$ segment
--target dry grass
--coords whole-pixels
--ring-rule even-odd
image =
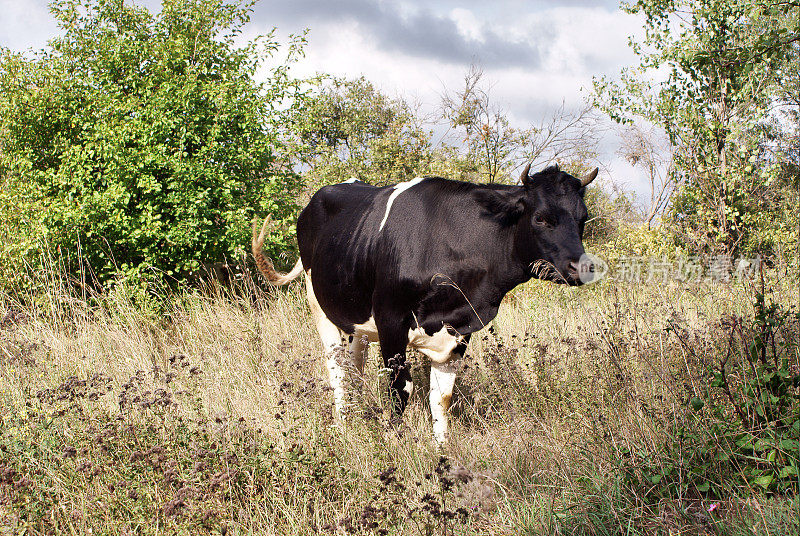
[[[154,304],[124,286],[104,297],[75,296],[52,278],[24,305],[8,297],[0,301],[0,406],[2,410],[0,470],[13,471],[0,479],[0,533],[165,533],[308,534],[313,532],[380,534],[588,534],[671,533],[776,534],[797,528],[794,500],[731,492],[713,516],[702,498],[649,502],[622,486],[614,454],[620,446],[657,451],[668,438],[664,423],[679,417],[703,363],[687,353],[680,337],[690,337],[695,349],[710,349],[716,323],[724,314],[751,314],[751,291],[747,287],[715,284],[622,286],[609,283],[574,289],[534,281],[511,294],[491,329],[473,338],[463,363],[453,407],[453,440],[441,454],[433,442],[425,401],[426,363],[418,360],[413,373],[418,390],[399,430],[389,427],[378,349],[372,347],[357,410],[346,425],[335,423],[318,341],[298,284],[287,291],[262,291],[250,280],[235,288],[187,294]],[[776,282],[774,297],[785,304],[797,303],[796,284]],[[110,429],[107,450],[96,449],[96,436]],[[86,477],[87,467],[107,467],[102,473]],[[44,486],[50,499],[33,507]]]

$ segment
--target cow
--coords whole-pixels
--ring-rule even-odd
[[[309,306],[324,348],[337,415],[343,415],[347,375],[352,371],[363,372],[367,342],[378,342],[389,376],[389,394],[395,419],[401,416],[414,386],[405,357],[409,345],[431,359],[430,404],[434,436],[440,445],[446,443],[450,402],[455,379],[457,358],[463,355],[471,335],[493,320],[506,293],[534,277],[577,286],[586,281],[581,272],[590,273],[581,239],[588,214],[583,198],[586,186],[598,175],[598,168],[578,179],[553,165],[531,176],[529,163],[522,173],[519,185],[477,184],[436,177],[417,178],[391,186],[377,187],[353,179],[319,189],[297,218],[297,236],[300,258],[288,274],[280,274],[261,250],[269,221],[259,230],[254,222],[252,252],[258,268],[272,285],[285,285],[304,272]]]

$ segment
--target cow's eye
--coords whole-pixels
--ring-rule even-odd
[[[546,215],[540,214],[536,214],[534,217],[534,223],[538,225],[545,226],[550,226],[551,224],[549,220]]]

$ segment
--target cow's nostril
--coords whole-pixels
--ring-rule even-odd
[[[586,259],[584,260],[574,261],[569,263],[567,273],[574,280],[579,280],[583,282],[587,282],[593,280],[594,269],[594,265],[590,260]]]
[[[593,262],[587,258],[569,264],[568,273],[573,280],[580,280],[583,284],[595,280],[595,266]]]
[[[570,262],[568,269],[568,273],[571,275],[576,276],[579,274],[580,270],[580,266],[578,262]]]

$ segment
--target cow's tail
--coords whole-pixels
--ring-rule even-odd
[[[258,223],[255,219],[253,223],[252,253],[257,266],[259,270],[272,285],[285,285],[298,277],[303,271],[302,259],[298,259],[295,265],[289,273],[283,274],[276,271],[271,260],[264,255],[262,247],[271,223],[271,216],[267,216],[260,230],[258,228]]]

